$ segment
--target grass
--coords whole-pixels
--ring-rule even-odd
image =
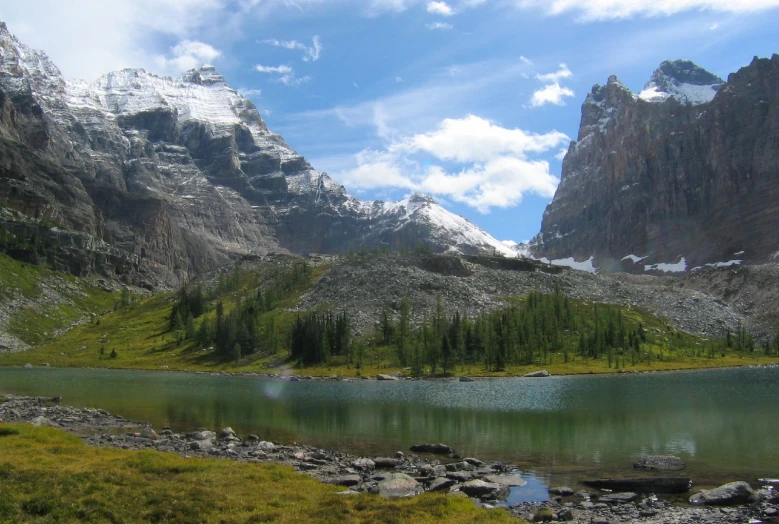
[[[119,298],[118,294],[107,292],[86,280],[65,273],[54,271],[47,267],[21,263],[0,252],[0,300],[9,300],[20,297],[26,302],[34,302],[43,295],[58,297],[35,305],[26,305],[11,313],[8,323],[8,332],[30,345],[37,345],[53,339],[56,331],[68,327],[75,321],[91,314],[98,314],[112,308]]]
[[[147,450],[139,451],[88,447],[79,438],[55,429],[20,425],[0,425],[0,480],[3,492],[0,502],[0,522],[248,522],[397,523],[406,522],[423,523],[518,522],[503,510],[488,511],[476,507],[470,500],[429,494],[411,499],[391,500],[365,494],[350,496],[337,495],[343,488],[326,485],[285,466],[243,463],[221,459],[184,458],[177,455]]]
[[[175,294],[162,294],[139,300],[125,307],[110,311],[119,297],[91,287],[80,279],[50,271],[46,268],[19,263],[0,254],[0,284],[14,285],[18,293],[34,295],[41,279],[59,278],[77,292],[72,305],[62,304],[37,311],[22,310],[15,313],[11,323],[17,333],[29,330],[25,338],[38,346],[23,353],[0,353],[0,366],[48,363],[60,367],[85,367],[274,373],[292,373],[316,376],[373,377],[380,373],[404,372],[394,361],[395,349],[387,346],[367,349],[360,370],[339,356],[327,364],[301,368],[289,361],[289,352],[284,349],[273,355],[254,355],[237,362],[228,362],[218,358],[214,351],[203,351],[190,341],[178,344],[168,326]],[[547,360],[524,366],[509,366],[503,371],[488,371],[479,365],[461,365],[449,370],[450,374],[474,376],[519,376],[543,368],[554,374],[576,374],[689,369],[779,363],[779,358],[762,356],[759,349],[752,353],[731,351],[723,354],[718,350],[712,359],[707,356],[708,343],[699,337],[677,331],[666,321],[644,311],[634,308],[622,310],[626,321],[641,322],[656,342],[645,347],[653,355],[633,364],[630,359],[621,357],[610,365],[606,356],[596,359],[578,357],[574,351],[549,353]],[[210,315],[213,319],[216,300],[223,300],[225,315],[234,309],[242,297],[253,292],[266,276],[261,269],[239,272],[239,284],[211,300]],[[270,313],[282,329],[294,322],[294,314],[284,310],[294,306],[299,298],[326,270],[325,266],[315,267],[311,282],[296,289],[277,304],[277,308]],[[66,325],[87,312],[106,309],[110,312],[87,324],[79,326],[54,339],[50,336],[56,326]],[[571,300],[575,311],[591,307],[587,302]],[[522,303],[523,298],[503,297],[506,301]],[[114,349],[118,358],[108,358]]]

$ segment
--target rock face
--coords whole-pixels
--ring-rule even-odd
[[[45,54],[21,44],[0,22],[0,207],[17,211],[51,232],[68,231],[67,245],[77,243],[70,257],[60,256],[60,267],[77,272],[111,272],[134,277],[141,265],[171,284],[248,252],[338,253],[368,247],[412,247],[421,242],[434,251],[452,251],[471,254],[500,252],[511,256],[516,253],[465,219],[448,212],[431,199],[418,194],[400,202],[361,202],[325,174],[317,171],[279,136],[269,130],[253,104],[227,85],[225,78],[210,65],[186,72],[179,78],[161,77],[136,68],[108,73],[93,83],[66,81]],[[0,228],[13,234],[0,242],[2,251],[32,244],[40,233],[16,220],[0,217]],[[105,253],[106,260],[91,261],[95,253]],[[58,237],[46,241],[56,246]]]
[[[773,261],[779,251],[774,229],[779,221],[779,180],[776,176],[779,164],[779,54],[767,59],[755,58],[751,64],[728,76],[727,83],[687,61],[664,62],[637,96],[612,75],[605,86],[595,85],[583,104],[578,139],[570,144],[563,166],[561,181],[555,196],[544,213],[541,231],[530,245],[533,255],[557,260],[572,257],[579,262],[593,256],[599,270],[665,271],[683,271],[707,264]]]

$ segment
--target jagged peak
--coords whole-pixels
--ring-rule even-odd
[[[408,199],[409,203],[414,203],[423,204],[427,203],[432,204],[438,204],[436,199],[428,195],[420,193],[413,193]]]
[[[710,102],[724,83],[722,79],[689,60],[680,59],[680,60],[662,62],[645,85],[644,90],[639,93],[638,98],[648,102],[663,102],[668,99],[672,98],[682,103],[695,105]]]
[[[181,75],[182,81],[201,85],[222,85],[226,87],[227,83],[225,78],[213,65],[205,64],[197,69],[191,69]]]

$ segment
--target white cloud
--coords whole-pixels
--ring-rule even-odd
[[[556,159],[560,161],[562,161],[565,157],[566,156],[568,151],[566,148],[561,148],[555,156]]]
[[[257,72],[274,75],[277,75],[276,80],[279,82],[288,86],[298,86],[311,80],[309,76],[299,77],[296,76],[292,67],[286,65],[272,66],[265,66],[257,63],[254,68]]]
[[[574,97],[575,93],[570,89],[562,86],[556,82],[546,86],[534,92],[531,98],[531,105],[535,107],[539,107],[547,104],[564,105],[564,97]]]
[[[711,31],[715,31],[719,29],[720,28],[720,24],[718,23],[713,23],[707,28]]]
[[[283,41],[275,39],[270,39],[262,40],[260,43],[292,50],[301,50],[304,54],[302,60],[307,62],[311,61],[312,62],[319,60],[323,48],[322,47],[320,36],[316,35],[312,39],[312,45],[308,46],[295,40],[287,41]]]
[[[607,20],[631,18],[638,16],[644,17],[667,16],[690,10],[707,10],[737,13],[754,12],[779,7],[779,0],[513,0],[517,7],[524,8],[538,8],[550,15],[558,15],[569,12],[578,13],[583,21]]]
[[[202,42],[189,40],[185,40],[170,49],[170,57],[159,55],[155,57],[155,63],[164,70],[168,70],[183,71],[199,67],[216,59],[221,56],[221,52],[213,47]]]
[[[546,82],[558,82],[562,79],[566,78],[570,78],[573,74],[567,66],[566,64],[562,63],[558,66],[561,68],[557,71],[552,73],[544,74],[540,74],[536,75],[537,79]]]
[[[533,62],[529,59],[524,56],[520,56],[519,59],[521,62],[527,65],[532,66],[533,64]]]
[[[396,76],[395,79],[396,83],[401,83],[403,82],[403,78],[399,76]]]
[[[427,5],[427,12],[432,14],[444,16],[451,16],[455,14],[454,9],[450,5],[443,1],[430,1]]]
[[[527,158],[529,155],[546,152],[569,140],[567,136],[557,131],[539,135],[518,129],[507,129],[473,114],[460,119],[445,119],[435,130],[411,136],[394,142],[382,150],[364,150],[354,157],[355,167],[334,174],[340,182],[356,190],[390,188],[430,193],[464,203],[484,213],[495,207],[511,207],[521,202],[523,195],[531,192],[547,197],[553,196],[559,180],[550,173],[548,161]]]
[[[262,90],[253,88],[240,88],[236,90],[240,93],[240,94],[246,98],[257,98],[261,96]]]
[[[453,25],[448,23],[442,22],[432,22],[434,23],[430,23],[426,24],[426,27],[431,30],[449,30],[453,29]]]

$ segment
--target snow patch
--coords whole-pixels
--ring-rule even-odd
[[[660,87],[653,82],[649,82],[642,91],[638,94],[638,98],[651,103],[660,103],[670,98],[674,98],[684,104],[689,103],[696,105],[711,102],[716,94],[721,84],[697,85],[686,83],[675,84],[669,88],[670,92],[662,91]]]
[[[627,260],[631,260],[634,264],[639,262],[647,258],[647,256],[640,257],[636,255],[632,254],[626,256],[621,259],[623,261]]]
[[[687,268],[687,263],[685,257],[681,257],[680,261],[674,264],[668,263],[649,264],[644,266],[645,271],[660,271],[670,273],[686,272]]]
[[[584,261],[578,262],[572,256],[564,259],[555,259],[550,261],[545,256],[539,259],[541,262],[557,266],[561,266],[570,267],[574,269],[594,274],[597,273],[597,269],[594,265],[594,256],[591,256],[590,258]]]
[[[737,256],[745,254],[745,251],[741,250],[743,251],[740,251],[733,254]]]

